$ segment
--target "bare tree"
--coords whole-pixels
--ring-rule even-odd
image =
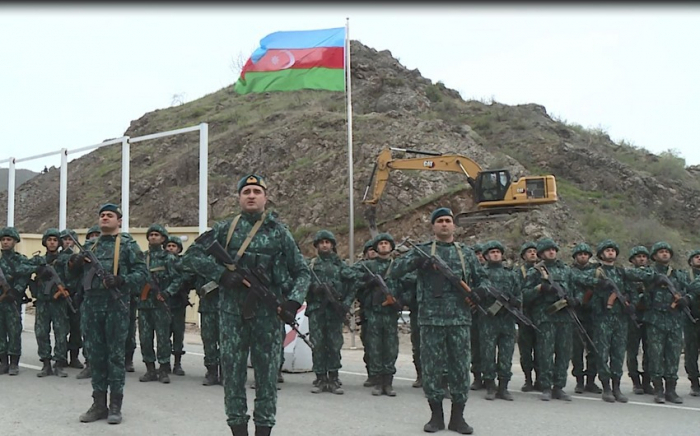
[[[185,99],[186,93],[182,92],[182,93],[173,94],[171,104],[171,106],[182,105],[185,103]]]

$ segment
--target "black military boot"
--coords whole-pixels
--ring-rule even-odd
[[[205,375],[205,377],[202,383],[205,386],[210,386],[214,385],[218,383],[217,375],[218,371],[218,366],[216,365],[206,365],[207,371]]]
[[[277,383],[284,383],[284,378],[282,374],[282,368],[281,365],[278,371],[277,379]]]
[[[508,390],[508,386],[509,380],[503,379],[499,379],[498,390],[496,394],[496,398],[502,399],[508,401],[513,401],[513,398],[511,394]]]
[[[651,380],[650,376],[645,373],[641,373],[642,377],[642,386],[644,393],[644,394],[655,395],[655,389],[652,387]]]
[[[147,369],[145,374],[139,378],[139,381],[144,382],[157,381],[158,379],[158,374],[156,371],[154,362],[145,362],[146,367]]]
[[[339,378],[338,371],[330,371],[328,374],[328,391],[334,394],[341,395],[345,393],[341,386]]]
[[[543,401],[550,401],[552,397],[552,394],[551,389],[547,386],[542,386],[541,384],[542,388],[542,392],[540,398]]]
[[[43,364],[43,365],[41,370],[37,373],[37,377],[44,377],[48,376],[53,375],[50,359],[43,359],[41,360]]]
[[[325,392],[328,384],[328,377],[325,373],[323,374],[317,374],[317,379],[318,383],[311,389],[311,393],[320,393]]]
[[[591,375],[587,376],[587,380],[586,384],[584,388],[585,391],[597,394],[601,394],[603,391],[595,382],[595,376],[589,376]]]
[[[92,422],[103,419],[107,419],[109,412],[107,406],[107,392],[93,391],[92,398],[93,396],[93,403],[87,412],[79,416],[80,421],[86,423]]]
[[[484,383],[481,376],[481,373],[473,373],[474,378],[473,382],[470,387],[470,390],[479,390],[483,388],[484,388]]]
[[[690,396],[692,396],[696,397],[700,396],[700,381],[698,377],[694,377],[696,378],[689,378],[689,379],[691,383],[691,387]]]
[[[575,393],[580,394],[584,393],[584,376],[576,376],[577,384],[576,382],[575,389]]]
[[[110,402],[108,410],[108,415],[107,420],[109,424],[120,424],[122,421],[122,417],[121,410],[123,398],[123,394],[119,394],[110,392]]]
[[[312,385],[315,387],[319,385],[323,379],[323,374],[314,374],[316,375],[316,379],[312,382]]]
[[[521,388],[522,393],[523,392],[530,392],[534,390],[534,387],[532,379],[532,371],[526,371],[525,374],[525,382]]]
[[[67,361],[56,361],[54,364],[53,370],[55,375],[64,378],[68,376],[64,369],[67,365]]]
[[[183,369],[181,365],[182,354],[175,354],[174,357],[174,365],[172,369],[172,373],[179,376],[183,376],[185,375],[185,371]]]
[[[83,370],[79,373],[76,376],[77,379],[87,379],[91,378],[91,368],[88,361],[86,361],[84,366],[85,366]]]
[[[666,378],[665,383],[666,387],[665,396],[666,401],[676,404],[683,404],[683,399],[679,396],[678,396],[676,392],[676,388],[677,380],[673,379]]]
[[[133,365],[133,360],[134,350],[126,352],[125,357],[125,371],[128,372],[135,372],[134,363]]]
[[[273,427],[259,426],[256,425],[255,429],[255,436],[270,436],[272,428]]]
[[[534,388],[535,391],[539,392],[543,392],[545,388],[545,386],[537,379],[536,378],[533,384]]]
[[[9,368],[8,359],[8,355],[6,354],[1,354],[0,357],[0,375],[5,374],[8,372]]]
[[[375,385],[376,383],[376,377],[374,376],[369,375],[369,372],[367,378],[363,383],[363,387],[371,387]]]
[[[615,397],[612,392],[610,384],[610,380],[602,380],[603,391],[602,395],[602,399],[606,402],[614,403],[615,401]]]
[[[443,406],[441,401],[439,402],[429,402],[431,413],[431,417],[428,423],[424,424],[424,432],[433,433],[445,429],[444,417]]]
[[[642,395],[644,394],[644,390],[641,383],[641,379],[639,374],[630,374],[630,377],[633,383],[633,393],[637,395]]]
[[[422,386],[422,371],[421,367],[417,366],[415,367],[417,376],[416,375],[416,380],[413,382],[412,387],[415,388],[421,388]]]
[[[626,403],[628,402],[628,398],[622,394],[621,390],[620,389],[620,385],[621,381],[620,378],[613,378],[612,381],[612,390],[615,400],[622,403]]]
[[[654,401],[657,403],[661,404],[665,403],[664,392],[663,382],[661,378],[658,378],[653,380],[654,396]]]
[[[474,430],[471,426],[468,425],[464,419],[463,415],[465,404],[460,404],[452,403],[451,415],[450,420],[448,424],[448,429],[456,432],[460,434],[472,434]]]
[[[160,364],[160,365],[158,373],[158,381],[162,383],[166,384],[170,383],[169,372],[170,374],[171,368],[170,363],[166,363],[164,364]]]
[[[84,365],[80,362],[79,357],[79,349],[73,349],[71,350],[70,351],[70,361],[68,365],[69,367],[79,369],[83,369]]]
[[[239,425],[234,425],[230,426],[231,431],[233,436],[248,436],[248,429],[247,424],[237,424]]]
[[[551,396],[553,399],[557,399],[565,401],[572,401],[572,399],[570,395],[566,393],[563,389],[563,387],[559,387],[555,386],[552,390]]]
[[[375,376],[375,385],[373,386],[372,393],[373,396],[381,396],[383,392],[384,378],[385,376],[386,375],[383,374]]]
[[[391,397],[395,397],[396,393],[393,388],[392,383],[393,385],[393,375],[389,374],[384,376],[383,391],[383,393]]]
[[[19,355],[12,355],[9,357],[10,361],[8,372],[9,375],[12,376],[17,375],[19,372],[19,367],[18,365],[20,357]]]
[[[493,380],[484,380],[484,384],[486,388],[486,392],[485,399],[488,400],[494,400],[496,396],[496,388],[495,381]]]

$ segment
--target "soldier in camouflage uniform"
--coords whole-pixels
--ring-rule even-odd
[[[181,253],[183,249],[181,237],[171,236],[166,240],[165,249],[174,256],[177,261],[176,266],[181,283],[179,288],[175,294],[168,299],[171,315],[171,323],[170,327],[172,348],[172,353],[174,357],[174,364],[172,368],[172,373],[179,376],[184,376],[185,372],[182,367],[181,363],[182,357],[185,353],[184,346],[184,342],[186,311],[187,307],[190,306],[189,297],[190,290],[194,288],[195,275],[183,273],[181,261]]]
[[[244,274],[233,266],[227,267],[215,261],[213,257],[197,257],[196,268],[211,280],[217,280],[220,287],[221,362],[224,376],[225,408],[231,430],[235,436],[248,435],[247,424],[248,420],[245,383],[247,374],[247,358],[250,353],[256,384],[256,396],[253,416],[257,436],[269,436],[275,423],[277,396],[276,380],[280,366],[280,350],[282,346],[282,338],[280,334],[280,317],[287,323],[295,322],[295,316],[306,296],[310,282],[310,274],[303,257],[288,228],[276,219],[276,214],[265,211],[267,200],[267,185],[261,176],[252,174],[242,178],[238,183],[239,203],[243,212],[233,219],[219,222],[214,225],[211,232],[218,242],[241,267],[262,269],[269,280],[268,288],[281,302],[276,311],[261,301],[254,310],[254,317],[247,319],[243,317],[243,306],[252,291],[243,284]],[[287,299],[282,298],[284,288],[290,288]]]
[[[421,333],[421,358],[423,378],[423,389],[431,410],[431,419],[424,427],[424,431],[433,433],[445,428],[443,407],[442,403],[445,393],[442,380],[446,371],[452,404],[451,415],[448,428],[461,434],[473,434],[473,428],[464,421],[464,409],[469,395],[469,368],[471,357],[470,325],[472,321],[472,311],[465,295],[449,282],[447,278],[432,266],[430,260],[414,248],[403,256],[391,273],[391,278],[399,278],[414,270],[417,275],[417,284],[414,289],[418,308],[418,321]],[[450,209],[442,207],[432,211],[431,220],[435,240],[418,245],[423,252],[440,258],[456,276],[473,289],[490,285],[486,273],[471,249],[455,241],[453,214]]]
[[[420,327],[418,323],[418,306],[415,298],[416,292],[415,288],[417,284],[417,276],[415,272],[411,272],[399,280],[402,295],[407,298],[404,302],[410,311],[409,316],[410,329],[411,335],[412,357],[416,374],[416,379],[411,386],[417,388],[422,388],[422,368],[420,358]]]
[[[387,233],[380,233],[374,239],[373,247],[377,253],[377,257],[371,260],[364,260],[354,266],[357,276],[362,278],[357,298],[361,300],[366,319],[366,343],[365,347],[368,354],[370,373],[374,378],[374,387],[371,394],[377,396],[384,394],[392,397],[396,395],[393,386],[393,376],[396,371],[395,363],[398,356],[398,333],[397,320],[402,306],[399,300],[399,289],[395,282],[388,277],[395,262],[391,255],[396,246],[393,237]],[[382,295],[378,283],[372,280],[365,267],[373,273],[383,277],[387,285],[390,296]]]
[[[140,345],[143,360],[146,366],[146,373],[138,379],[142,382],[157,381],[163,383],[170,383],[169,375],[170,371],[170,357],[172,349],[170,334],[171,315],[169,301],[178,291],[181,283],[181,275],[177,268],[177,258],[171,253],[164,249],[164,244],[169,236],[167,232],[161,225],[153,224],[147,229],[147,236],[149,244],[148,250],[144,254],[145,260],[149,273],[147,287],[141,290],[138,305],[138,321]],[[154,333],[157,341],[157,355],[154,349]],[[158,372],[155,367],[156,359],[159,365]]]
[[[513,398],[507,388],[512,375],[511,369],[515,343],[516,331],[515,327],[516,319],[506,309],[501,307],[495,314],[489,311],[489,315],[481,315],[478,320],[480,333],[481,361],[484,383],[487,390],[485,399],[490,400],[498,398],[512,402]],[[486,261],[485,269],[489,279],[496,291],[505,297],[509,305],[520,309],[522,305],[522,296],[518,281],[513,272],[506,269],[503,263],[505,248],[499,241],[489,241],[482,246]],[[488,310],[497,302],[496,297],[488,293],[481,288],[477,288],[476,292],[480,294],[482,307]],[[497,389],[494,381],[497,375],[499,383]]]
[[[559,285],[565,293],[564,302],[569,306],[575,308],[580,302],[581,297],[578,293],[571,269],[563,262],[557,259],[559,247],[551,238],[542,238],[537,243],[537,255],[542,261],[528,272],[523,292],[524,304],[532,304],[532,321],[540,331],[536,333],[537,352],[537,360],[540,372],[539,376],[543,389],[540,400],[547,401],[553,398],[571,402],[571,398],[563,389],[566,385],[568,367],[571,358],[572,344],[572,321],[565,308],[550,313],[549,308],[555,303],[559,302],[563,303],[557,295],[555,288],[547,282],[538,268],[543,264],[548,272],[551,281]]]
[[[189,246],[182,259],[183,275],[194,277],[194,287],[199,297],[198,312],[201,317],[200,335],[202,340],[204,355],[203,359],[206,373],[202,384],[207,387],[222,383],[221,379],[220,356],[221,345],[220,341],[219,308],[219,288],[217,282],[208,280],[196,267],[207,255],[201,245],[194,243]]]
[[[14,246],[21,241],[19,234],[14,227],[5,227],[0,232],[1,251],[0,256],[0,266],[9,287],[0,294],[0,375],[4,374],[15,375],[19,373],[19,362],[21,354],[21,334],[22,330],[21,317],[21,306],[31,275],[35,272],[36,268],[27,257],[14,251]]]
[[[700,396],[700,384],[699,382],[700,372],[698,368],[698,357],[700,349],[700,322],[693,323],[686,316],[684,319],[684,366],[689,379],[691,383],[691,388],[690,395],[696,397]],[[700,250],[696,250],[691,251],[688,257],[688,263],[690,267],[690,284],[688,288],[688,295],[692,316],[697,319],[700,318]]]
[[[473,311],[472,315],[471,334],[471,350],[472,354],[471,371],[473,375],[473,381],[470,387],[471,390],[479,390],[485,387],[483,382],[481,364],[479,325],[480,327],[479,318],[482,314],[478,311]],[[486,262],[483,255],[482,246],[479,244],[475,244],[472,248],[479,263],[483,266]]]
[[[657,274],[657,279],[653,285],[648,287],[645,294],[647,334],[649,362],[648,366],[654,389],[654,399],[656,403],[663,403],[667,401],[678,404],[684,401],[676,394],[676,387],[678,376],[678,369],[682,344],[682,327],[684,314],[681,309],[689,304],[689,299],[686,295],[686,288],[688,284],[688,278],[685,272],[673,268],[669,265],[674,252],[667,242],[657,242],[652,246],[651,257],[654,262],[651,267]]]
[[[124,354],[129,325],[128,299],[130,294],[143,287],[148,274],[141,249],[129,233],[120,232],[122,212],[116,204],[108,203],[99,208],[100,237],[86,242],[84,249],[92,252],[104,269],[104,275],[101,280],[96,274],[90,278],[96,267],[87,261],[88,257],[84,252],[73,254],[70,260],[70,271],[83,279],[85,296],[82,307],[82,323],[92,375],[93,403],[87,412],[79,417],[81,422],[92,422],[106,418],[110,424],[120,424],[122,419],[121,411],[125,379]],[[109,407],[107,405],[107,394],[108,388],[110,396]]]
[[[363,345],[363,362],[364,362],[367,374],[367,378],[363,383],[363,387],[371,387],[374,385],[375,379],[374,375],[370,373],[369,356],[367,351],[366,338],[366,334],[367,330],[366,325],[366,311],[364,305],[364,298],[359,298],[360,292],[358,292],[358,298],[356,298],[358,304],[358,308],[355,315],[359,318],[358,324],[360,328],[360,334],[359,332],[360,340]],[[372,239],[366,241],[363,248],[363,260],[370,260],[376,258],[377,254],[373,245],[374,240]]]
[[[585,342],[577,332],[573,332],[572,374],[576,379],[575,393],[581,394],[585,391],[600,394],[602,393],[602,389],[595,384],[595,379],[598,372],[596,363],[597,357],[594,351],[586,339]],[[573,248],[572,255],[574,262],[570,265],[574,272],[580,272],[585,273],[595,269],[597,265],[589,261],[593,254],[589,245],[585,243],[579,243]],[[593,331],[590,301],[593,294],[593,289],[584,289],[579,286],[578,293],[583,295],[582,304],[576,307],[576,314],[587,332]],[[584,352],[585,354],[585,370],[584,367]]]
[[[343,343],[343,324],[346,314],[340,314],[327,299],[334,298],[337,303],[348,308],[354,299],[354,295],[351,289],[355,275],[352,269],[336,254],[336,240],[332,232],[325,230],[320,230],[314,237],[313,243],[318,255],[310,260],[309,267],[321,281],[321,284],[312,276],[310,287],[306,297],[307,307],[305,313],[309,320],[310,341],[315,345],[312,351],[313,368],[316,378],[311,393],[330,392],[336,394],[344,394],[338,376],[338,371],[341,367],[341,350]],[[324,284],[331,288],[337,296],[328,297],[324,292],[323,288]]]
[[[88,348],[87,340],[85,332],[85,328],[84,318],[82,315],[82,304],[81,306],[80,327],[83,343],[83,356],[85,360],[85,368],[75,377],[78,379],[87,379],[92,377],[92,372],[89,364],[87,348]],[[100,237],[101,231],[99,225],[96,225],[87,230],[86,237],[86,242],[89,241],[95,240]],[[77,297],[78,301],[82,302],[84,298],[84,292],[82,288],[82,281],[78,278],[73,278],[78,288],[78,293]],[[78,249],[73,251],[78,252]]]
[[[530,392],[537,389],[541,391],[538,374],[539,370],[536,364],[535,358],[537,353],[535,351],[536,346],[535,342],[536,338],[534,327],[519,324],[517,334],[517,342],[520,358],[520,364],[525,376],[525,382],[521,388],[521,392]],[[522,263],[514,270],[518,283],[518,287],[521,291],[524,287],[528,271],[531,269],[537,260],[537,254],[536,243],[529,241],[523,244],[520,249],[520,256]],[[532,319],[531,306],[528,304],[523,304],[523,312],[528,318]],[[535,382],[533,385],[532,371],[534,370],[536,377]]]
[[[45,377],[54,374],[61,377],[68,377],[64,369],[67,365],[67,336],[69,332],[68,303],[64,296],[58,294],[58,284],[48,285],[52,278],[50,268],[53,268],[63,284],[64,280],[60,276],[65,276],[65,264],[59,263],[59,245],[60,231],[55,228],[48,228],[42,236],[42,244],[47,250],[45,256],[37,255],[30,260],[37,268],[36,275],[30,286],[32,296],[36,299],[35,303],[36,311],[34,328],[40,360],[43,364],[42,369],[37,373],[37,377]],[[55,343],[52,356],[50,333],[53,327]],[[52,371],[51,364],[52,358],[55,363]]]
[[[638,294],[636,312],[639,323],[639,327],[635,329],[634,322],[630,319],[629,323],[626,358],[628,373],[633,383],[633,392],[638,395],[647,394],[653,395],[654,391],[651,385],[651,379],[648,370],[648,360],[646,330],[645,314],[646,310],[645,293],[646,285],[641,282],[631,281],[629,285],[631,291]],[[649,252],[645,246],[636,246],[631,249],[628,260],[636,268],[643,268],[648,266],[649,256]],[[641,342],[643,355],[642,362],[643,372],[638,371],[638,358],[640,343]]]
[[[68,310],[69,330],[69,335],[67,340],[67,344],[69,355],[68,367],[79,369],[84,369],[84,365],[80,362],[79,358],[80,350],[83,346],[82,335],[80,328],[80,304],[82,296],[79,290],[80,282],[69,276],[67,271],[68,261],[71,255],[75,253],[73,238],[78,241],[78,236],[76,232],[70,229],[64,229],[60,234],[62,247],[59,256],[63,271],[58,271],[65,285],[69,292],[75,308],[76,312]]]

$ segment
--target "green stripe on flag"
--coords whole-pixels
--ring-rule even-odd
[[[240,94],[256,93],[272,91],[292,91],[304,89],[311,89],[335,91],[345,91],[345,78],[344,69],[315,68],[307,69],[292,69],[268,72],[246,72],[244,81],[240,78],[234,85],[234,90]]]

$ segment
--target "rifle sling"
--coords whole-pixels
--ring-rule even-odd
[[[120,246],[121,242],[121,235],[118,234],[116,238],[115,245],[115,249],[113,259],[113,275],[117,276],[119,265]],[[98,238],[97,241],[90,247],[90,251],[94,251],[99,242]]]
[[[240,259],[251,242],[253,238],[260,228],[263,222],[266,217],[266,212],[264,212],[258,221],[254,224],[243,243],[237,252],[234,261]],[[225,249],[229,244],[236,226],[238,223],[241,215],[239,213],[234,219],[229,229]],[[228,270],[234,271],[237,267],[234,265],[225,265]]]

